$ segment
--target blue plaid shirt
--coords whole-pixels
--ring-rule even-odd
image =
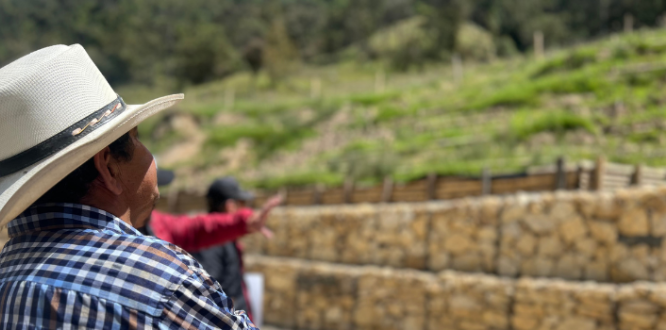
[[[145,236],[113,215],[92,207],[72,204],[52,204],[32,207],[11,222],[8,227],[11,239],[0,253],[0,329],[195,329],[256,329],[243,312],[234,310],[231,300],[226,296],[217,282],[212,279],[191,256],[178,247],[158,239]]]

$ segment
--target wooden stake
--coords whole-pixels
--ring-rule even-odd
[[[283,205],[288,205],[288,197],[289,193],[287,187],[281,187],[278,192],[278,194],[282,196],[283,200]]]
[[[543,32],[539,31],[535,31],[533,36],[534,42],[534,53],[536,58],[538,59],[543,58],[544,54],[544,36]]]
[[[431,200],[435,200],[436,198],[437,173],[429,173],[427,179],[427,186],[428,192],[427,190],[428,199]]]
[[[639,164],[635,166],[635,170],[633,175],[632,178],[631,184],[634,185],[638,186],[642,185],[643,169],[643,165],[641,164]]]
[[[376,73],[375,78],[375,92],[378,93],[383,93],[385,89],[386,76],[383,70],[381,70]]]
[[[351,203],[355,184],[353,180],[354,179],[349,178],[345,180],[343,191],[343,195],[344,203]]]
[[[452,58],[452,67],[454,79],[455,84],[461,84],[464,76],[464,70],[461,58],[458,54],[454,54]]]
[[[482,195],[487,195],[491,194],[492,188],[491,184],[492,178],[491,172],[488,168],[484,168],[482,174]]]
[[[606,161],[604,157],[599,157],[596,162],[596,166],[595,166],[593,179],[592,186],[592,190],[600,191],[603,190],[603,179],[605,171],[606,165]]]
[[[313,202],[314,205],[318,205],[322,204],[323,200],[324,185],[318,184],[314,187]]]
[[[170,189],[167,195],[167,203],[168,209],[170,213],[178,213],[178,203],[180,192],[179,190],[173,188],[171,189]]]
[[[583,166],[579,164],[577,168],[577,179],[576,177],[577,182],[576,186],[578,190],[582,190],[584,188],[589,188],[587,187],[583,187],[583,176],[587,174],[584,171]]]
[[[632,33],[633,31],[634,19],[632,15],[628,13],[624,15],[624,32],[627,33]]]
[[[225,109],[231,111],[229,110],[233,110],[235,101],[235,90],[232,88],[228,88],[225,92]]]
[[[316,99],[320,98],[321,94],[321,79],[319,78],[312,78],[311,81],[310,92],[310,96],[312,99]]]
[[[556,179],[555,190],[561,190],[566,189],[566,177],[565,162],[563,157],[559,157],[557,160],[556,167]]]
[[[381,202],[386,203],[390,202],[392,197],[393,189],[393,183],[392,178],[388,176],[384,178],[383,184],[383,188],[382,193]]]

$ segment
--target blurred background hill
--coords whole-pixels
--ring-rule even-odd
[[[404,182],[430,173],[468,175],[489,167],[494,173],[511,173],[532,165],[551,163],[560,155],[574,160],[606,155],[611,161],[666,166],[663,148],[666,143],[666,95],[666,31],[661,31],[666,5],[663,1],[613,0],[572,1],[568,0],[284,0],[278,1],[190,0],[100,1],[48,0],[32,1],[0,0],[0,66],[33,50],[57,43],[81,43],[127,102],[143,102],[165,93],[185,91],[187,100],[177,108],[140,126],[142,138],[158,157],[161,166],[177,169],[181,188],[204,186],[215,176],[233,173],[251,186],[271,188],[287,185],[340,184],[348,177],[372,185],[387,176]],[[543,40],[546,53],[533,46]]]

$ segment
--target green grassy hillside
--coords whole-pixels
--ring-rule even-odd
[[[234,174],[252,186],[267,187],[320,183],[336,185],[349,176],[369,185],[389,174],[397,181],[407,181],[430,173],[476,175],[486,166],[496,173],[523,171],[527,166],[551,163],[560,155],[572,161],[606,155],[610,161],[666,167],[666,31],[658,30],[618,36],[566,50],[552,51],[543,59],[518,57],[486,63],[465,63],[463,79],[456,83],[449,63],[407,73],[385,73],[379,65],[344,64],[315,68],[293,68],[288,77],[272,85],[266,77],[241,74],[222,81],[185,89],[186,100],[175,109],[142,125],[140,129],[144,140],[157,155],[162,166],[178,169],[179,186],[200,187],[217,175]],[[158,89],[128,88],[119,91],[130,102],[142,102],[159,93]]]

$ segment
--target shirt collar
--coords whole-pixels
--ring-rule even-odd
[[[103,210],[86,205],[65,203],[57,203],[53,204],[43,204],[32,206],[15,219],[8,224],[8,231],[11,238],[31,232],[44,231],[51,231],[63,229],[80,229],[109,230],[120,234],[141,235],[141,233],[117,217]]]

